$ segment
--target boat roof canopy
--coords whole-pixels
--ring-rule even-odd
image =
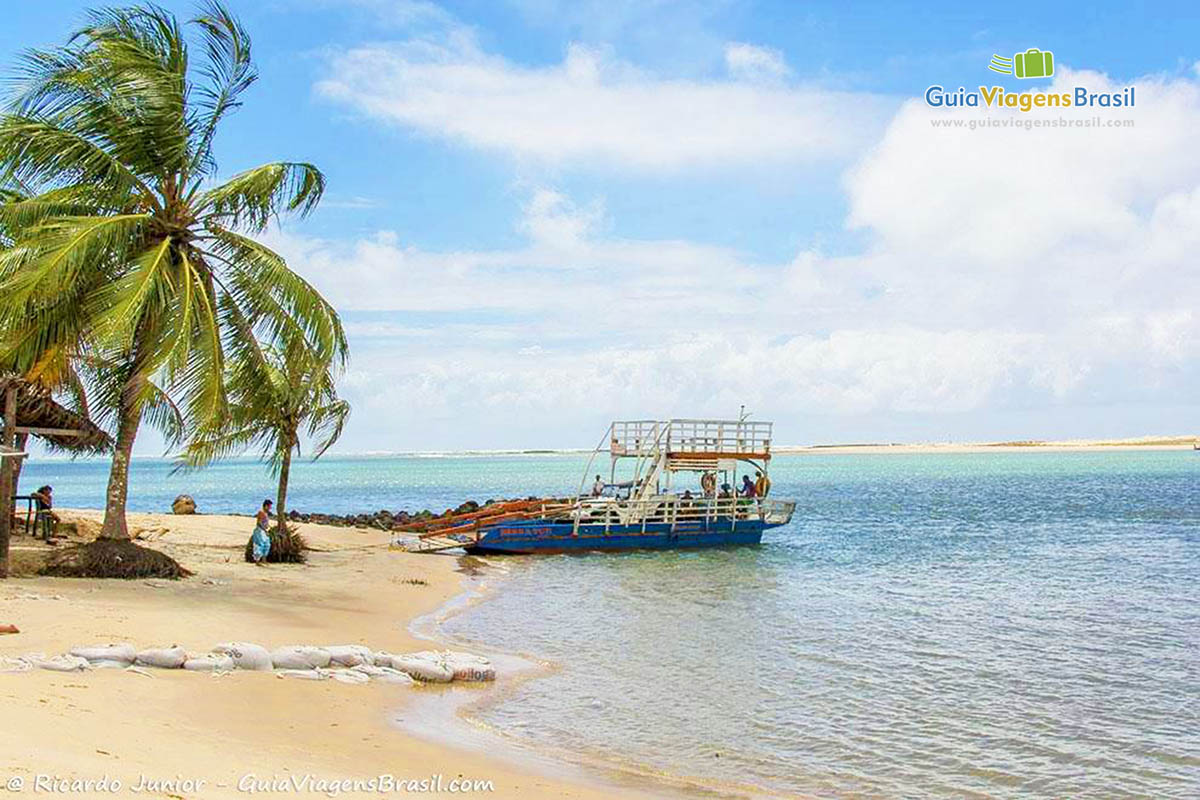
[[[699,470],[717,469],[720,460],[769,461],[773,423],[763,421],[677,418],[666,420],[614,420],[610,429],[609,449],[613,458],[657,456],[665,452],[670,468]]]

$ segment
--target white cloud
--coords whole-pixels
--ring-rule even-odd
[[[1072,111],[1073,115],[1134,118],[1135,128],[1042,130],[932,128],[929,120],[945,114],[917,100],[906,103],[846,177],[849,227],[862,230],[868,243],[859,253],[831,256],[806,248],[779,263],[764,263],[731,249],[682,240],[618,238],[601,199],[573,199],[549,187],[531,191],[518,229],[527,240],[515,249],[430,252],[384,233],[346,244],[279,235],[275,243],[344,310],[395,311],[396,320],[351,335],[377,343],[358,352],[348,384],[355,402],[382,420],[399,397],[431,427],[393,431],[399,439],[437,447],[465,418],[503,423],[515,438],[490,444],[579,442],[550,433],[624,413],[728,414],[742,403],[782,420],[840,416],[874,420],[878,431],[897,415],[925,415],[930,420],[985,411],[987,420],[1007,412],[1024,427],[1056,409],[1110,409],[1125,421],[1120,433],[1183,430],[1190,422],[1178,413],[1199,390],[1200,314],[1194,307],[1200,292],[1200,155],[1188,135],[1200,126],[1200,84],[1189,78],[1138,78],[1134,110]],[[529,71],[490,59],[495,95],[520,107],[518,86],[541,98],[548,85],[558,85],[569,117],[575,87],[593,99],[644,80],[637,72],[613,76],[604,57],[580,50],[559,67]],[[450,75],[475,92],[488,70],[455,57],[430,69],[432,114],[459,110]],[[541,156],[562,157],[604,147],[642,165],[646,142],[582,135],[572,146],[528,145]],[[1113,88],[1106,76],[1063,69],[1051,90]],[[436,310],[456,318],[432,338],[410,317]],[[550,139],[533,101],[514,129]],[[1167,421],[1137,415],[1159,408],[1177,409]],[[384,348],[389,323],[401,347]],[[770,147],[752,158],[772,159]]]
[[[481,51],[467,30],[454,28],[443,42],[425,39],[341,51],[332,57],[327,77],[316,85],[320,94],[372,117],[476,148],[536,162],[606,164],[651,169],[772,163],[804,163],[848,156],[877,133],[889,103],[876,97],[782,83],[785,68],[778,53],[749,45],[735,45],[726,53],[735,80],[689,80],[664,78],[645,73],[602,49],[572,45],[561,63],[530,68]],[[774,77],[774,82],[756,83],[744,77]]]
[[[899,111],[881,142],[849,174],[850,225],[868,230],[875,239],[860,262],[895,299],[893,314],[929,314],[950,324],[968,324],[973,319],[998,320],[1040,331],[1085,327],[1114,313],[1142,315],[1186,307],[1200,294],[1200,273],[1192,264],[1200,242],[1200,157],[1187,132],[1200,123],[1200,86],[1192,80],[1138,79],[1135,109],[1067,110],[1062,117],[1133,119],[1134,128],[1036,129],[987,128],[976,130],[931,127],[930,119],[950,114],[980,118],[988,112],[930,109],[922,101],[910,101]],[[1063,70],[1049,91],[1069,91],[1078,84],[1094,91],[1116,89],[1104,75]],[[1009,118],[1033,119],[1011,111]]]
[[[725,61],[730,74],[736,77],[754,81],[777,81],[789,75],[790,71],[781,52],[775,49],[744,43],[729,43],[725,49]]]
[[[578,244],[595,232],[604,221],[604,210],[602,202],[594,201],[584,209],[577,208],[570,199],[557,191],[542,188],[535,191],[527,207],[521,228],[534,242],[551,248],[566,249]]]

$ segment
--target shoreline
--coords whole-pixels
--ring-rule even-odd
[[[415,730],[401,718],[397,720],[398,727],[419,738],[446,744],[453,737],[468,736],[472,749],[486,747],[499,750],[498,757],[515,764],[532,762],[547,776],[569,780],[573,779],[653,798],[729,798],[735,800],[781,797],[766,787],[717,781],[659,770],[649,764],[590,753],[581,748],[554,748],[482,720],[478,714],[499,704],[526,682],[536,681],[564,668],[562,664],[545,660],[533,653],[504,651],[487,642],[455,636],[445,631],[444,623],[488,601],[496,592],[502,591],[509,569],[500,570],[498,580],[479,581],[498,566],[483,558],[485,566],[478,574],[465,575],[461,591],[432,612],[413,619],[408,626],[413,635],[440,646],[479,652],[490,658],[498,671],[497,683],[486,694],[470,684],[418,699],[417,703],[442,724],[434,734]]]
[[[632,787],[603,785],[573,771],[549,774],[527,757],[510,760],[457,741],[433,743],[397,727],[393,718],[408,715],[416,727],[432,724],[424,704],[457,690],[431,686],[400,687],[384,684],[358,686],[280,679],[269,673],[234,673],[220,678],[179,670],[153,670],[146,676],[121,670],[95,670],[80,674],[38,671],[0,676],[7,720],[0,738],[0,773],[32,782],[38,774],[84,780],[111,776],[130,788],[139,780],[202,779],[206,787],[192,797],[242,797],[238,782],[248,774],[261,778],[313,775],[317,778],[363,780],[385,773],[412,780],[443,774],[446,779],[493,780],[495,797],[654,797]],[[247,519],[232,516],[130,513],[129,523],[139,542],[172,555],[196,574],[182,581],[110,581],[20,576],[0,583],[0,607],[22,633],[0,638],[0,655],[64,652],[72,646],[107,641],[131,641],[138,647],[178,645],[200,653],[220,641],[251,641],[266,645],[355,643],[399,653],[430,648],[409,626],[452,602],[466,585],[457,560],[388,550],[388,533],[311,525],[299,526],[314,546],[310,564],[254,567],[242,561]],[[59,514],[93,532],[102,512],[64,509]],[[37,548],[28,538],[15,537],[15,551]],[[481,698],[494,688],[468,687],[466,691]]]

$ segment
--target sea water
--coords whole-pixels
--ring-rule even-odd
[[[1200,455],[1187,450],[917,455],[811,455],[778,457],[772,462],[773,496],[799,502],[792,524],[767,532],[762,545],[728,550],[504,558],[509,573],[493,596],[445,623],[447,634],[551,661],[557,668],[477,712],[482,721],[538,746],[616,765],[775,793],[883,797],[1196,797],[1200,789]],[[296,467],[291,494],[295,507],[309,511],[440,510],[465,500],[577,491],[585,456],[489,456],[333,458]],[[171,476],[167,461],[135,461],[130,508],[164,511],[176,494],[187,491],[206,512],[252,511],[272,487],[260,464],[238,460],[197,473]],[[39,461],[26,468],[22,489],[53,482],[59,505],[99,506],[103,494],[104,464]]]

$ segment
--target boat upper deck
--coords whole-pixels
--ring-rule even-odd
[[[676,463],[697,462],[708,462],[714,459],[755,459],[765,461],[770,459],[772,428],[771,422],[703,419],[673,419],[669,420],[634,420],[613,422],[611,429],[610,453],[615,457],[635,457],[652,456],[665,452],[668,458]]]

